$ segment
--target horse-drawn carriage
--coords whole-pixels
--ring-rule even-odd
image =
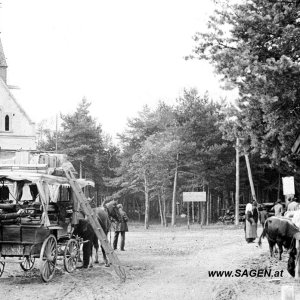
[[[42,164],[14,165],[0,165],[0,278],[3,274],[6,262],[12,261],[18,262],[24,271],[30,270],[34,265],[36,259],[40,260],[40,274],[43,281],[47,282],[53,277],[55,270],[58,258],[62,258],[64,263],[64,267],[67,272],[71,272],[75,270],[80,247],[82,240],[77,237],[73,237],[71,233],[72,223],[76,222],[76,213],[79,208],[79,204],[68,179],[61,168],[49,168],[49,164]],[[81,188],[88,186],[94,184],[90,181],[82,180],[78,179],[76,184]]]

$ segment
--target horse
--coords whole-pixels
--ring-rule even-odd
[[[94,212],[97,217],[100,224],[106,236],[107,236],[108,233],[110,229],[111,223],[113,221],[120,222],[122,218],[122,217],[117,207],[117,203],[114,199],[111,202],[105,203],[100,207],[98,207],[94,208]],[[98,255],[99,243],[94,243],[95,251],[96,249],[95,259],[95,263],[99,263],[98,259]],[[109,263],[105,252],[102,246],[101,247],[102,252],[104,263],[105,261],[105,266],[108,267]]]
[[[84,214],[85,213],[81,212],[81,216],[78,223],[74,228],[73,235],[77,235],[83,238],[84,243],[83,246],[83,267],[88,268],[92,254],[92,249],[94,245],[96,252],[95,259],[95,263],[99,263],[98,257],[99,243],[98,239],[90,223],[84,218]],[[93,208],[94,215],[96,216],[106,236],[108,234],[111,224],[111,219],[117,221],[121,221],[121,216],[117,207],[117,202],[113,199],[111,202],[105,203],[100,207]],[[109,263],[104,250],[102,246],[101,247],[104,262],[106,267],[109,267]]]

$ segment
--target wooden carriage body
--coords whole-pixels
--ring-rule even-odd
[[[2,275],[1,270],[1,260],[13,257],[30,260],[37,258],[49,260],[48,253],[44,254],[48,247],[54,247],[57,256],[59,253],[59,248],[60,244],[66,244],[71,238],[70,233],[72,223],[76,222],[76,215],[79,209],[79,204],[69,183],[62,170],[59,166],[53,167],[43,163],[42,164],[10,165],[0,165],[0,276]],[[94,182],[78,179],[79,186],[84,187],[88,185],[93,185]],[[44,281],[49,281],[52,277],[47,275],[42,277]],[[17,212],[21,209],[21,214],[17,216]],[[49,239],[50,246],[46,244]],[[73,246],[77,247],[72,240]],[[44,258],[40,256],[48,256]]]

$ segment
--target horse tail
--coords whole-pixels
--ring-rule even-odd
[[[268,229],[268,219],[267,219],[264,224],[264,228],[261,235],[260,236],[258,241],[258,245],[261,247],[262,244],[261,239],[265,237]]]

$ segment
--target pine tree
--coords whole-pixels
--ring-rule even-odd
[[[61,146],[64,152],[66,153],[78,172],[82,171],[82,177],[90,178],[94,180],[98,188],[102,185],[103,181],[102,179],[104,166],[103,165],[103,158],[105,155],[102,138],[102,132],[101,128],[91,116],[89,111],[90,103],[84,98],[79,104],[74,114],[62,115],[62,129]]]

